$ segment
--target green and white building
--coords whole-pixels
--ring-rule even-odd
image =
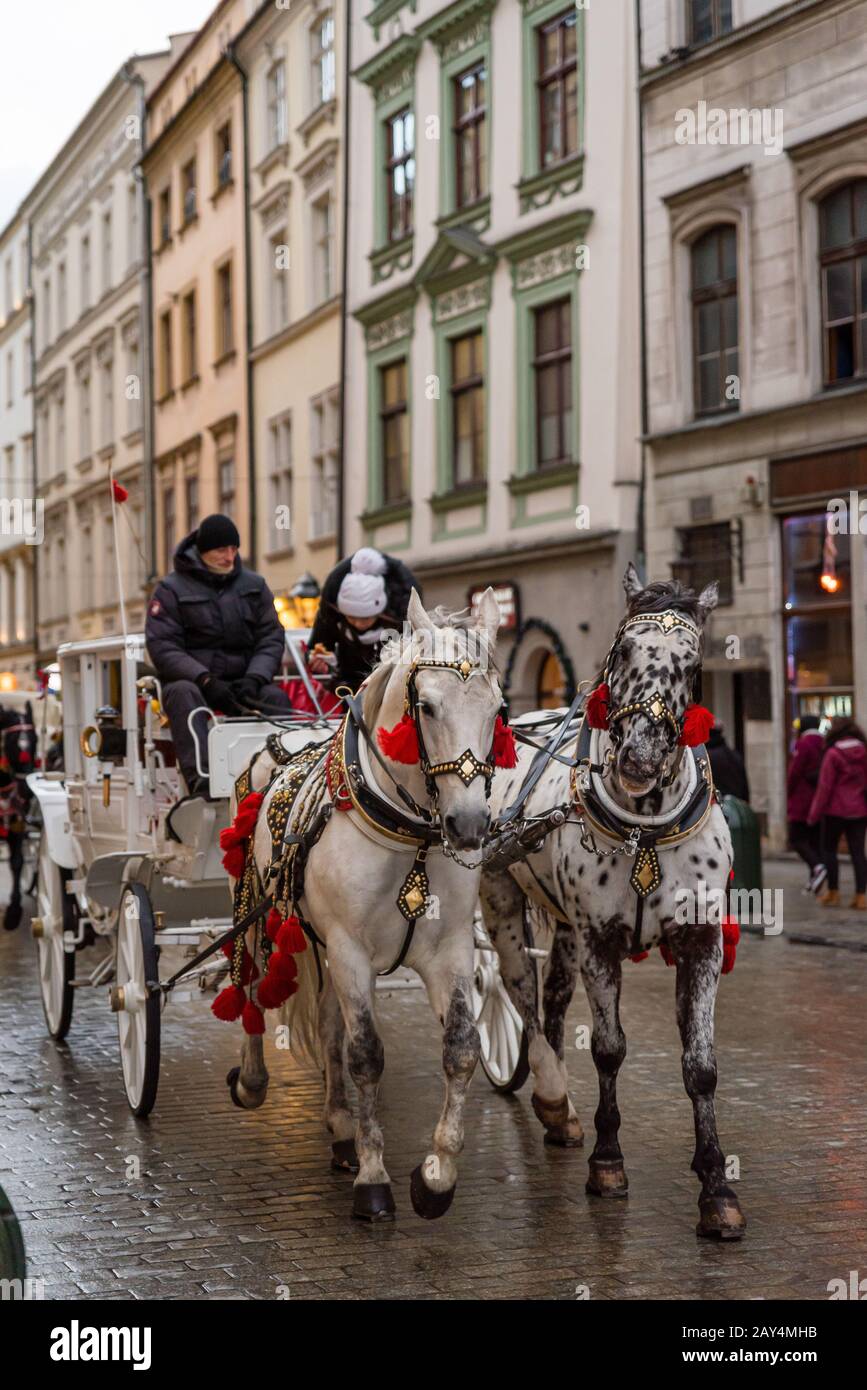
[[[571,679],[592,675],[622,611],[621,572],[635,552],[640,469],[638,180],[634,36],[630,6],[520,0],[381,0],[353,19],[351,47],[344,538],[346,551],[366,542],[405,559],[423,582],[426,601],[460,609],[488,582],[501,588],[508,614],[505,664],[514,709],[561,702]]]

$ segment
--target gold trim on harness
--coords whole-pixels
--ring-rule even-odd
[[[341,756],[344,772],[344,784],[352,804],[352,808],[374,830],[407,849],[426,845],[426,839],[414,836],[408,831],[393,831],[379,824],[361,806],[356,795],[352,777],[349,773],[346,757],[345,743],[348,721],[347,717],[338,736],[340,742]]]

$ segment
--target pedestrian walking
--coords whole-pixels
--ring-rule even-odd
[[[788,837],[790,846],[807,865],[809,873],[806,891],[816,893],[825,882],[828,876],[822,853],[820,824],[809,824],[808,817],[819,779],[820,767],[825,750],[825,741],[819,730],[821,722],[819,716],[807,714],[801,717],[798,723],[798,735],[790,759],[787,781],[787,803]]]
[[[335,688],[344,683],[355,691],[377,663],[382,643],[388,632],[402,631],[413,586],[421,595],[421,587],[410,570],[402,561],[370,547],[363,547],[334,567],[323,584],[320,605],[308,645],[311,671],[317,674],[333,673]]]
[[[739,751],[729,746],[725,741],[723,725],[717,721],[713,725],[707,740],[707,746],[715,786],[721,796],[732,795],[745,802],[749,803],[749,786],[743,758]]]
[[[827,890],[820,900],[826,907],[839,905],[839,869],[837,849],[841,835],[847,839],[855,877],[855,894],[849,906],[862,910],[867,908],[867,859],[865,855],[865,833],[867,829],[867,737],[850,717],[839,716],[832,719],[817,784],[808,815],[808,824],[815,825],[822,819],[822,836],[824,859],[827,870]]]

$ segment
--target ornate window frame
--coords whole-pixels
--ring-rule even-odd
[[[377,532],[387,528],[389,549],[405,550],[411,543],[412,502],[388,503],[383,502],[382,441],[379,408],[380,369],[401,360],[406,360],[407,390],[407,411],[409,423],[409,487],[412,492],[412,431],[413,413],[412,390],[412,353],[416,291],[411,287],[396,291],[357,312],[355,316],[364,328],[367,363],[367,499],[365,509],[359,518],[370,543],[377,544]]]
[[[521,62],[522,78],[522,174],[517,187],[521,214],[549,205],[557,197],[568,197],[582,188],[585,153],[585,113],[586,63],[585,8],[575,8],[577,31],[578,111],[578,153],[547,169],[542,168],[536,87],[537,30],[540,25],[570,9],[569,0],[522,0]]]
[[[386,156],[385,125],[388,119],[408,105],[417,119],[415,95],[415,64],[422,40],[416,36],[404,35],[382,53],[376,55],[355,72],[355,76],[371,90],[373,100],[374,198],[373,250],[368,256],[371,266],[371,283],[375,285],[388,279],[396,272],[409,269],[413,260],[414,230],[399,241],[389,242],[387,232],[387,202],[384,172]],[[416,160],[418,156],[418,131],[416,125]]]

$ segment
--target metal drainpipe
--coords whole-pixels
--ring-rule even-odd
[[[27,242],[28,280],[27,291],[30,307],[30,345],[29,360],[32,416],[31,481],[34,503],[34,509],[38,493],[38,457],[36,391],[36,307],[33,286],[33,219],[27,218]],[[40,668],[40,654],[38,624],[38,606],[39,594],[37,552],[34,546],[31,583],[34,677]]]
[[[341,259],[341,324],[340,347],[340,391],[338,465],[338,479],[336,557],[338,561],[343,557],[345,542],[345,450],[347,359],[347,286],[349,231],[349,132],[351,75],[351,16],[352,0],[345,0],[346,12],[344,60],[344,97],[342,157],[343,217]]]
[[[225,51],[228,60],[239,74],[242,93],[242,139],[244,166],[243,186],[245,247],[244,252],[247,403],[247,436],[249,489],[248,498],[250,525],[249,563],[251,568],[256,569],[258,549],[258,516],[256,482],[256,465],[254,407],[253,336],[253,300],[251,246],[248,74],[238,60],[233,43],[229,44]]]
[[[152,240],[152,213],[146,176],[141,166],[146,147],[147,127],[146,120],[147,104],[144,78],[127,63],[121,71],[125,81],[139,88],[140,159],[133,168],[133,174],[141,189],[142,229],[140,243],[142,259],[141,282],[142,290],[140,310],[143,401],[143,484],[145,523],[145,552],[147,560],[146,589],[156,581],[155,474],[154,455],[155,423],[154,391]]]
[[[636,74],[638,137],[638,159],[639,237],[640,349],[641,365],[640,369],[641,413],[640,477],[637,521],[638,567],[642,577],[646,578],[647,549],[646,536],[647,447],[648,421],[648,383],[646,299],[646,273],[645,180],[643,114],[641,83],[642,37],[641,0],[635,0]]]

